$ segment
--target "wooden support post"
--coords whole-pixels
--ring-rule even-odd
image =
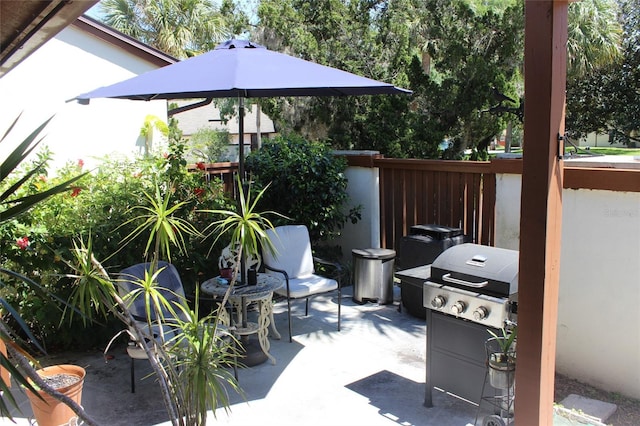
[[[516,384],[515,421],[518,426],[553,425],[553,409],[556,341],[562,210],[561,202],[563,169],[561,157],[563,153],[564,111],[566,79],[567,0],[525,0],[525,119],[520,238],[518,329]]]

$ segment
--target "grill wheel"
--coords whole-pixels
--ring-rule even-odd
[[[483,421],[483,426],[505,426],[507,425],[503,419],[498,415],[489,415],[491,416],[486,416]]]

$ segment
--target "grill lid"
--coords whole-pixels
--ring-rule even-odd
[[[463,234],[462,228],[455,228],[433,224],[424,224],[422,225],[414,225],[410,227],[410,234],[415,235],[425,235],[437,240],[443,240],[448,238],[452,238]]]
[[[518,272],[519,252],[517,251],[475,244],[465,243],[448,248],[433,261],[431,272],[431,281],[450,286],[501,297],[507,297],[511,294],[518,293]]]

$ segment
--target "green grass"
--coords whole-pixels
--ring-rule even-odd
[[[615,155],[636,156],[640,156],[640,148],[629,148],[607,147],[592,147],[587,151],[584,146],[579,148],[579,153],[588,153],[604,155]],[[521,153],[523,149],[519,148],[512,148],[512,153]],[[574,151],[574,148],[567,146],[565,149],[567,153]]]
[[[640,149],[636,148],[627,148],[605,147],[591,147],[589,152],[594,153],[608,155],[619,155],[636,156],[640,156]]]

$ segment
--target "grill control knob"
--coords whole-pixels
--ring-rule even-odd
[[[462,301],[457,301],[452,305],[451,310],[455,315],[459,315],[465,311],[466,309],[466,304]]]
[[[479,321],[485,319],[488,315],[489,314],[488,309],[482,306],[480,306],[473,312],[473,316],[475,320]]]
[[[445,306],[446,304],[446,298],[443,296],[439,295],[435,297],[434,297],[431,302],[432,307],[436,309],[439,309]]]

